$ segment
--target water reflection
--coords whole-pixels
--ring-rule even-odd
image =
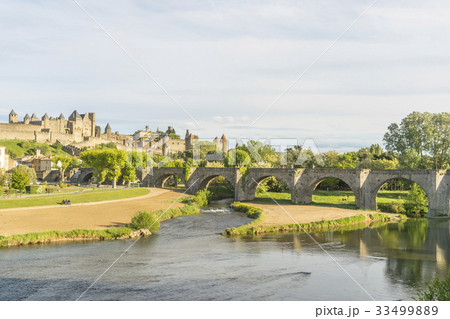
[[[333,249],[352,251],[361,258],[386,259],[385,272],[386,276],[394,283],[402,283],[414,287],[421,287],[436,276],[442,279],[449,273],[450,253],[450,222],[445,220],[412,219],[398,223],[391,223],[379,224],[372,227],[350,230],[340,230],[331,232],[310,234],[313,238],[327,249],[327,246]],[[265,235],[266,240],[275,240],[281,243],[291,243],[293,250],[302,250],[302,242],[315,243],[305,234],[291,234],[280,235]],[[261,241],[261,236],[249,236],[244,239],[250,241]],[[339,247],[340,242],[343,246]]]

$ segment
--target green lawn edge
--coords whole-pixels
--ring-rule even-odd
[[[363,227],[376,225],[377,227],[383,223],[406,220],[408,216],[401,214],[377,213],[361,214],[349,217],[346,217],[334,220],[326,220],[315,222],[295,224],[287,224],[268,227],[260,226],[251,226],[263,220],[266,214],[261,208],[253,206],[249,204],[238,202],[234,202],[229,206],[233,209],[245,213],[250,218],[255,219],[248,224],[239,227],[227,228],[221,235],[228,236],[259,235],[267,233],[288,232],[320,232],[338,229],[352,230]]]
[[[116,189],[98,190],[82,193],[76,193],[56,195],[36,195],[24,198],[12,199],[0,199],[0,210],[5,209],[36,207],[49,206],[58,206],[64,200],[70,200],[72,204],[81,204],[126,199],[144,196],[150,193],[150,190],[146,188],[131,188],[127,189]]]

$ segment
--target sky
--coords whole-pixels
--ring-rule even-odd
[[[75,109],[80,113],[93,112],[97,113],[97,124],[103,128],[109,122],[114,132],[131,133],[148,125],[153,130],[172,125],[182,137],[187,129],[203,138],[213,138],[224,134],[231,139],[295,139],[301,145],[305,139],[313,139],[320,150],[352,151],[376,143],[380,144],[389,124],[399,121],[413,111],[442,112],[449,111],[450,89],[448,80],[450,76],[450,3],[446,1],[393,0],[323,1],[319,0],[301,1],[193,1],[187,0],[173,1],[1,0],[0,5],[0,121],[5,123],[12,108],[18,113],[21,120],[26,113],[57,115],[63,112],[66,117]]]

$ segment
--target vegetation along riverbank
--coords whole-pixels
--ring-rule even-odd
[[[267,214],[261,207],[257,207],[253,205],[238,202],[234,202],[231,206],[234,210],[246,213],[247,217],[254,219],[251,223],[235,228],[228,228],[221,234],[226,235],[251,235],[268,233],[281,232],[298,231],[296,232],[326,231],[343,228],[358,226],[364,227],[378,223],[406,220],[407,216],[401,214],[369,213],[363,213],[347,217],[329,220],[325,220],[303,223],[294,223],[271,226],[266,226],[262,224]]]

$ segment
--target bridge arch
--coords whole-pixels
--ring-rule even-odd
[[[158,178],[155,182],[155,187],[160,187],[160,188],[164,187],[166,182],[172,177],[178,177],[184,184],[184,177],[183,175],[179,176],[180,175],[168,173],[158,177]]]
[[[368,179],[365,184],[365,192],[364,190],[365,202],[367,203],[366,208],[373,210],[377,210],[377,196],[380,189],[384,184],[392,180],[401,179],[408,180],[417,184],[423,189],[428,199],[429,204],[428,207],[429,212],[432,211],[439,211],[436,189],[437,186],[436,181],[436,175],[435,171],[423,170],[414,171],[392,170],[375,170],[371,171]]]
[[[431,204],[430,198],[431,194],[429,189],[423,187],[427,185],[422,182],[422,184],[416,182],[412,179],[400,177],[401,178],[395,177],[394,178],[390,178],[386,180],[377,182],[374,186],[374,188],[371,193],[371,201],[375,201],[376,208],[378,211],[378,205],[377,201],[378,195],[381,189],[386,183],[397,180],[403,180],[411,182],[416,184],[425,192],[428,202],[428,210],[430,207],[430,202]]]
[[[355,202],[356,206],[361,207],[360,182],[360,170],[352,169],[348,170],[336,169],[314,169],[312,170],[304,170],[301,175],[296,185],[294,202],[306,204],[312,202],[312,197],[314,191],[320,183],[329,178],[335,178],[345,183],[352,191],[355,197]]]
[[[293,181],[293,175],[295,175],[294,171],[287,169],[275,169],[253,168],[255,169],[250,169],[249,173],[245,177],[245,186],[246,200],[253,200],[256,196],[257,189],[261,182],[268,178],[273,177],[283,182],[287,187],[292,196],[292,192],[294,188]]]
[[[87,184],[89,181],[93,176],[93,172],[94,172],[92,168],[82,168],[78,169],[72,177],[71,176],[70,182],[76,184]]]
[[[170,177],[175,176],[181,179],[182,183],[186,184],[184,170],[184,168],[180,167],[165,167],[161,168],[153,168],[153,169],[149,174],[151,178],[145,184],[152,187],[157,187],[161,188],[165,185],[164,184]]]
[[[195,194],[199,190],[207,189],[210,183],[217,177],[221,176],[227,180],[236,192],[236,169],[230,168],[203,167],[201,168],[194,168],[191,172],[190,176],[186,184],[187,192],[191,194]]]
[[[228,183],[234,187],[234,180],[229,180],[226,176],[220,175],[211,175],[204,178],[204,179],[198,182],[199,184],[199,188],[202,189],[207,189],[213,180],[217,178],[218,177],[223,177]]]
[[[88,184],[91,180],[93,177],[93,172],[88,172],[86,173],[82,176],[80,178],[81,184]]]

